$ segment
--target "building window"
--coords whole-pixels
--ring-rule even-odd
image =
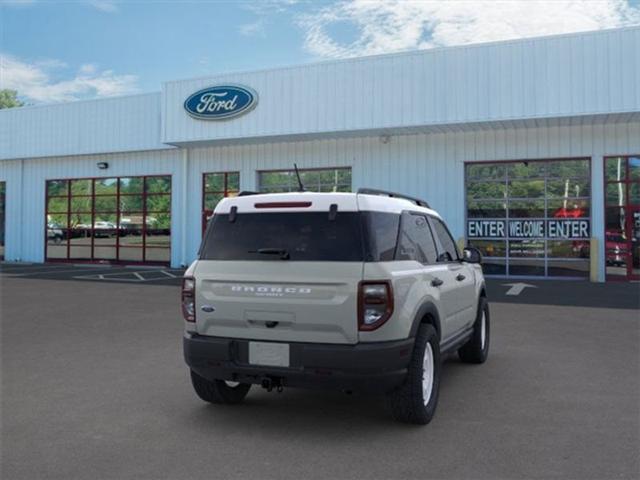
[[[136,263],[158,263],[165,264],[170,262],[171,227],[171,176],[142,176],[86,179],[52,180],[46,182],[47,209],[46,214],[46,260],[98,261]]]
[[[203,195],[202,218],[202,228],[203,234],[208,221],[212,215],[216,205],[223,198],[236,196],[239,192],[240,184],[239,180],[240,176],[239,172],[217,172],[213,173],[203,173]]]
[[[345,168],[313,169],[300,169],[299,171],[302,182],[306,190],[318,192],[350,192],[352,179],[351,168]],[[262,171],[258,172],[258,187],[260,192],[265,193],[293,192],[299,190],[298,181],[294,170],[278,170],[274,171]]]
[[[589,277],[591,198],[590,159],[571,159],[567,160],[542,160],[490,163],[471,163],[465,165],[466,215],[466,236],[469,243],[480,249],[484,256],[484,271],[490,275],[571,277]]]
[[[607,279],[619,279],[636,280],[640,279],[640,156],[631,156],[610,157],[604,159],[605,197],[605,258]]]
[[[3,260],[5,256],[5,214],[6,210],[5,208],[6,192],[6,182],[0,182],[0,260]]]

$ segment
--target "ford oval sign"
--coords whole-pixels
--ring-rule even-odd
[[[258,98],[257,93],[251,89],[247,87],[236,85],[220,85],[203,89],[189,96],[184,103],[184,107],[190,116],[198,119],[209,120],[220,120],[229,119],[246,113],[256,106]]]

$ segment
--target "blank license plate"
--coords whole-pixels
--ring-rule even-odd
[[[249,363],[256,365],[276,366],[281,367],[289,367],[289,344],[264,342],[249,342]]]

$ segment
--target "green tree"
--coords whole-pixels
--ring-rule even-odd
[[[9,89],[2,89],[0,92],[0,109],[19,107],[23,106],[24,102],[20,101],[17,97],[17,91]]]

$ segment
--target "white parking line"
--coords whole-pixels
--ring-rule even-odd
[[[0,276],[15,277],[21,277],[40,274],[54,274],[56,275],[62,273],[72,273],[77,271],[77,269],[69,270],[63,270],[53,268],[51,269],[30,271],[19,273],[0,271]],[[95,268],[90,270],[101,271],[107,270],[111,268],[99,267],[101,268]],[[18,269],[17,272],[21,272]],[[90,271],[89,269],[84,271]]]
[[[73,279],[88,280],[98,280],[122,282],[132,282],[137,283],[155,281],[163,281],[178,278],[176,275],[166,270],[156,270],[154,271],[122,272],[104,273],[100,274],[84,275],[74,276]],[[143,275],[150,273],[153,273],[156,272],[166,275],[166,277],[155,277],[147,278]],[[182,270],[173,270],[179,272]]]

